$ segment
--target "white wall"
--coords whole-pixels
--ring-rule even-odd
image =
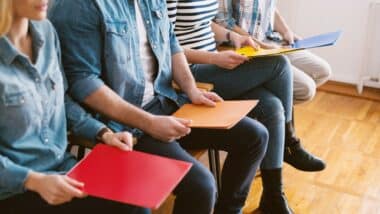
[[[332,79],[337,81],[351,83],[357,83],[362,73],[366,73],[363,69],[363,61],[365,56],[367,41],[367,28],[369,5],[372,0],[277,0],[278,8],[295,32],[305,37],[326,32],[334,31],[339,29],[343,30],[343,34],[336,46],[314,49],[313,51],[329,61],[333,69],[333,74]],[[380,55],[378,59],[380,60]]]

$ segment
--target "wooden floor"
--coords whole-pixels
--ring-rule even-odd
[[[324,171],[316,173],[309,173],[298,171],[286,164],[284,168],[284,181],[286,195],[295,213],[309,214],[375,214],[380,213],[380,102],[372,101],[346,96],[331,94],[324,92],[318,92],[316,98],[310,103],[297,106],[295,110],[297,133],[302,139],[304,146],[327,161],[327,167]],[[245,213],[252,213],[257,207],[261,190],[261,179],[255,179],[244,210]]]
[[[328,166],[324,171],[316,173],[301,172],[285,164],[284,169],[284,176],[285,192],[291,206],[297,214],[380,214],[380,102],[373,101],[319,91],[312,102],[295,107],[296,124],[297,132],[306,148],[326,160]],[[261,178],[256,178],[253,184],[244,209],[244,213],[260,213],[256,211],[261,193]],[[154,214],[170,214],[172,199]],[[203,162],[207,162],[206,158]]]

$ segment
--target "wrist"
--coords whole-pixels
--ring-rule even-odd
[[[107,134],[114,133],[107,127],[105,127],[100,130],[99,131],[96,136],[96,140],[104,142],[106,141]]]
[[[24,187],[28,190],[33,191],[37,191],[39,185],[38,184],[41,179],[45,176],[44,174],[32,171],[31,170],[28,174],[26,179],[24,183]]]

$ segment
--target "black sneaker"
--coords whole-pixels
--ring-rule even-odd
[[[284,157],[284,161],[289,164],[293,166],[295,168],[304,171],[320,171],[324,169],[325,169],[326,165],[323,160],[313,155],[307,151],[301,146],[300,141],[298,138],[292,138],[289,140],[293,142],[286,142],[285,144]]]

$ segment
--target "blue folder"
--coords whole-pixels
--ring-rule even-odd
[[[292,46],[292,48],[299,49],[307,49],[321,47],[327,46],[334,45],[342,33],[342,31],[335,31],[337,32],[333,32],[319,35],[307,38],[300,40],[295,41],[295,42]]]

